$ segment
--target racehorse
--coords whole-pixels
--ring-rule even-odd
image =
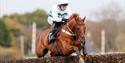
[[[51,30],[52,29],[47,29],[38,34],[36,44],[36,51],[37,57],[42,57],[49,51],[47,50],[51,51],[51,56],[67,56],[73,53],[74,52],[76,52],[80,55],[81,54],[80,51],[83,50],[83,54],[84,54],[85,40],[86,29],[85,22],[85,16],[82,20],[82,18],[80,18],[79,14],[75,13],[73,14],[72,14],[67,22],[68,23],[64,23],[66,24],[62,25],[60,29],[57,33],[56,37],[56,41],[50,44],[48,44],[48,37]]]

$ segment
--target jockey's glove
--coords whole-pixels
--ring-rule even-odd
[[[62,18],[63,23],[64,22],[67,22],[69,20],[65,18]]]

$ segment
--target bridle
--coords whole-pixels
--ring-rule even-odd
[[[70,24],[67,22],[65,27],[64,28],[66,29],[62,29],[62,33],[63,32],[66,34],[74,37],[74,36],[79,39],[76,39],[82,43],[83,42],[85,42],[85,37],[84,36],[82,37],[79,36],[76,31],[74,33],[73,31],[68,25]]]
[[[64,26],[64,30],[62,27],[62,32],[63,32],[70,36],[76,36],[75,32],[74,34],[73,32],[68,25],[70,24],[67,22],[65,28]]]

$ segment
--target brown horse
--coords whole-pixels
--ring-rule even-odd
[[[49,49],[51,52],[51,56],[66,56],[72,54],[74,52],[78,52],[83,49],[84,49],[84,44],[82,43],[85,43],[85,36],[84,38],[85,34],[86,28],[84,21],[85,21],[85,18],[81,19],[78,14],[75,13],[72,15],[71,16],[66,24],[62,25],[62,26],[59,32],[57,33],[56,38],[56,42],[54,42],[50,44],[48,44],[48,37],[51,30],[49,29],[46,30],[41,32],[37,38],[36,47],[36,51],[37,57],[43,57],[48,51]]]

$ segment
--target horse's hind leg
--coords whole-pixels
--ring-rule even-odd
[[[46,48],[42,48],[36,51],[37,55],[38,58],[42,57],[46,56],[45,55],[48,51],[48,49]]]

